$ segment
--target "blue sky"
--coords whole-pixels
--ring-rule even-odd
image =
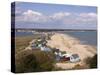
[[[97,25],[97,7],[89,6],[82,6],[70,5],[48,4],[35,3],[21,2],[16,2],[16,13],[15,11],[16,18],[15,16],[16,25],[14,25],[18,28],[49,28],[47,29],[51,28],[54,29],[52,28],[71,29],[96,29]]]

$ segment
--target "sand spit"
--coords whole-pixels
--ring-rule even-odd
[[[93,47],[89,45],[82,45],[79,40],[68,35],[56,33],[56,34],[51,37],[51,40],[48,40],[48,41],[47,45],[53,48],[57,48],[61,50],[62,51],[66,51],[68,53],[75,53],[79,54],[79,55],[82,61],[84,58],[91,57],[93,57],[96,53],[96,49]]]
[[[65,52],[70,53],[74,54],[74,53],[79,55],[80,59],[81,59],[80,63],[77,64],[83,63],[83,60],[89,57],[93,57],[96,53],[97,52],[95,47],[89,45],[85,45],[81,44],[79,40],[68,35],[57,33],[56,33],[50,38],[52,39],[47,41],[49,42],[46,44],[52,48],[57,48],[61,50],[62,51],[67,51]],[[64,64],[60,63],[55,64],[59,67],[63,68],[64,69],[69,69],[75,66],[77,63],[72,63],[74,64],[69,63],[71,64],[67,63]]]

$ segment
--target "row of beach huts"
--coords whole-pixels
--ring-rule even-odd
[[[72,62],[73,63],[81,61],[80,60],[80,58],[78,54],[74,54],[63,52],[65,53],[61,52],[61,50],[60,49],[56,49],[56,48],[52,50],[52,48],[51,48],[46,45],[47,43],[45,36],[43,39],[43,37],[38,39],[37,39],[34,41],[30,43],[30,46],[32,50],[39,50],[47,52],[52,51],[53,51],[54,55],[55,55],[55,59],[57,62],[62,61]]]

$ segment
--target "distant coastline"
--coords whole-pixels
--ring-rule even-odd
[[[15,31],[43,31],[41,32],[45,31],[43,32],[54,31],[98,31],[95,29],[41,29],[29,28],[15,28]]]

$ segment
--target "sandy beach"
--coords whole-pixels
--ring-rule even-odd
[[[49,46],[52,48],[57,48],[62,51],[66,51],[68,53],[74,54],[74,53],[78,54],[81,60],[79,63],[62,63],[64,64],[60,63],[57,63],[56,65],[61,68],[66,69],[70,69],[74,67],[75,65],[80,64],[81,65],[86,63],[84,63],[84,59],[85,59],[89,57],[93,57],[96,53],[97,52],[95,47],[94,47],[90,45],[84,45],[79,42],[81,41],[76,38],[72,37],[68,35],[57,33],[55,33],[51,38],[51,40],[46,40],[48,41],[47,44]]]

